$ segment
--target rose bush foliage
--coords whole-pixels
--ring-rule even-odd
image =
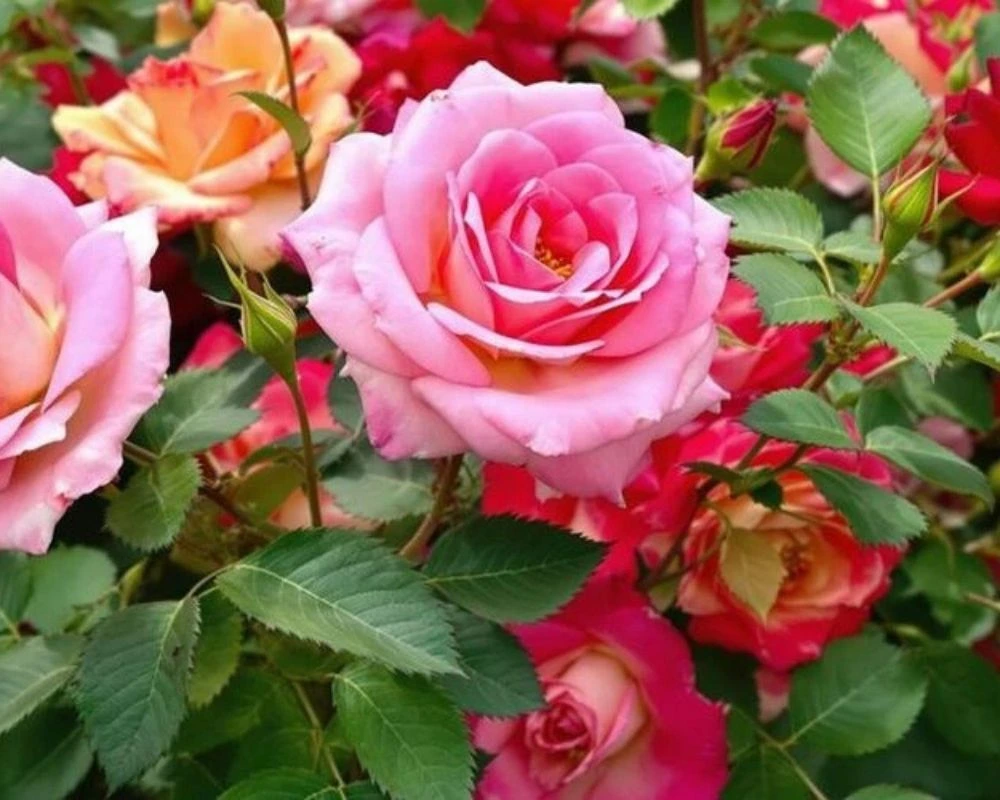
[[[994,800],[1000,780],[1000,543],[993,497],[1000,467],[1000,288],[996,157],[1000,13],[981,0],[720,3],[713,0],[167,0],[137,3],[13,0],[0,14],[0,798],[520,800]]]

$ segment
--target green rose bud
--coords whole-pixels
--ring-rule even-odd
[[[285,14],[285,0],[258,0],[259,7],[270,17],[275,20],[280,20],[284,18]]]
[[[994,282],[1000,279],[1000,239],[996,239],[993,243],[989,250],[984,257],[977,271],[985,282]]]
[[[932,221],[936,211],[937,164],[931,164],[892,185],[883,198],[882,205],[885,218],[885,227],[883,237],[883,246],[888,258],[893,258],[918,234]]]
[[[248,351],[262,358],[288,383],[293,383],[297,380],[295,343],[297,327],[297,320],[294,312],[284,300],[270,285],[267,279],[263,278],[264,295],[260,295],[249,288],[244,281],[223,258],[222,262],[231,283],[239,296],[241,304],[241,327],[243,340]]]

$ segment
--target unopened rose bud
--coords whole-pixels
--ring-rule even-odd
[[[972,83],[973,71],[975,63],[975,51],[973,47],[969,47],[953,64],[948,71],[946,77],[949,93],[959,93],[965,90]]]
[[[936,211],[936,203],[937,163],[927,166],[892,185],[884,196],[882,203],[885,220],[885,227],[883,237],[883,247],[888,258],[893,258],[918,234],[932,221]]]
[[[199,26],[205,24],[212,15],[216,4],[216,0],[194,0],[191,4],[191,17]]]
[[[241,304],[241,327],[243,340],[248,351],[262,358],[287,382],[294,382],[296,378],[296,364],[295,343],[297,327],[297,320],[293,310],[270,285],[267,279],[263,278],[264,295],[257,294],[248,287],[223,258],[222,262],[231,283],[239,296]]]
[[[977,271],[985,282],[994,282],[1000,279],[1000,239],[994,240],[993,244],[983,259]]]
[[[696,180],[703,181],[728,177],[732,172],[752,169],[760,162],[770,142],[777,125],[777,103],[773,100],[760,99],[733,113],[717,120],[710,129],[707,138],[705,152],[697,167]]]

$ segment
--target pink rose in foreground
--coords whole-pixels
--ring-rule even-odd
[[[535,662],[543,685],[546,707],[513,720],[478,719],[472,726],[475,746],[494,755],[475,794],[479,800],[716,800],[727,778],[724,709],[696,693],[691,657],[682,636],[623,582],[602,581],[591,584],[559,614],[543,622],[514,629]]]
[[[315,283],[309,310],[327,333],[348,353],[348,371],[360,386],[371,440],[386,458],[433,457],[472,451],[491,461],[526,465],[541,481],[563,492],[614,499],[643,463],[650,442],[676,429],[726,396],[707,374],[717,342],[712,316],[726,284],[728,220],[693,193],[690,160],[625,129],[620,111],[598,85],[548,83],[522,86],[483,63],[464,71],[451,88],[405,108],[391,135],[354,134],[335,148],[316,203],[283,233]]]
[[[697,511],[684,546],[684,562],[692,567],[681,580],[677,605],[692,617],[688,633],[696,641],[752,653],[766,666],[779,672],[818,657],[829,640],[858,632],[867,620],[873,603],[888,589],[889,575],[903,554],[897,547],[866,545],[856,539],[844,518],[833,509],[804,473],[788,469],[775,479],[784,492],[781,510],[768,509],[745,494],[732,499],[726,486],[717,487],[708,497],[714,506]],[[722,578],[721,559],[726,550],[720,538],[732,535],[761,537],[778,553],[784,569],[779,588],[769,609],[754,611]],[[722,420],[686,442],[679,460],[686,462],[701,460],[734,467],[757,440],[757,435],[733,420]],[[891,484],[891,473],[883,461],[869,454],[813,448],[803,461],[846,471],[887,489]],[[776,466],[787,460],[796,445],[772,441],[750,462],[752,467]],[[669,540],[657,548],[663,553],[669,545]],[[688,494],[689,486],[681,485],[680,494]]]
[[[170,321],[165,297],[149,291],[149,262],[157,246],[155,212],[145,211],[107,222],[105,208],[97,203],[77,210],[54,183],[0,159],[0,337],[6,344],[0,352],[0,548],[43,553],[50,543],[55,524],[72,501],[113,480],[122,462],[121,445],[140,417],[160,396],[160,382],[168,366]]]
[[[235,472],[249,455],[265,447],[300,431],[295,406],[288,388],[280,378],[275,375],[264,387],[252,407],[261,413],[259,420],[230,440],[215,446],[205,455],[211,462],[217,473]],[[327,401],[328,387],[334,376],[334,366],[316,359],[301,359],[296,363],[300,385],[313,431],[338,430],[338,426],[331,416]],[[236,331],[226,323],[218,322],[204,332],[185,362],[184,368],[219,368],[244,346]],[[295,489],[268,518],[280,527],[293,528],[310,527],[308,501],[303,489]],[[322,522],[327,527],[369,528],[369,524],[352,517],[337,506],[332,495],[320,487]]]

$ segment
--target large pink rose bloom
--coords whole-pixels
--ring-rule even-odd
[[[48,548],[55,524],[72,501],[112,480],[122,464],[121,445],[143,412],[157,400],[168,364],[170,320],[165,296],[149,291],[149,262],[157,246],[155,211],[147,210],[109,222],[101,204],[77,209],[54,183],[0,159],[0,337],[7,345],[0,350],[0,548],[40,553]]]
[[[562,613],[545,622],[519,627],[515,631],[533,658],[541,678],[547,706],[515,720],[480,719],[472,725],[475,746],[495,755],[477,789],[480,800],[716,800],[726,780],[726,746],[723,708],[696,693],[691,658],[682,636],[623,581],[592,582]]]
[[[541,83],[525,87],[481,62],[463,72],[450,88],[404,108],[391,135],[355,134],[336,147],[314,206],[283,232],[288,244],[301,258],[315,283],[309,307],[317,321],[348,354],[348,371],[359,384],[373,443],[386,458],[436,457],[470,451],[492,461],[526,465],[544,483],[571,494],[619,499],[621,488],[641,465],[651,440],[669,433],[726,396],[707,374],[717,343],[712,317],[726,282],[728,220],[693,193],[691,160],[625,129],[620,111],[598,85]]]

